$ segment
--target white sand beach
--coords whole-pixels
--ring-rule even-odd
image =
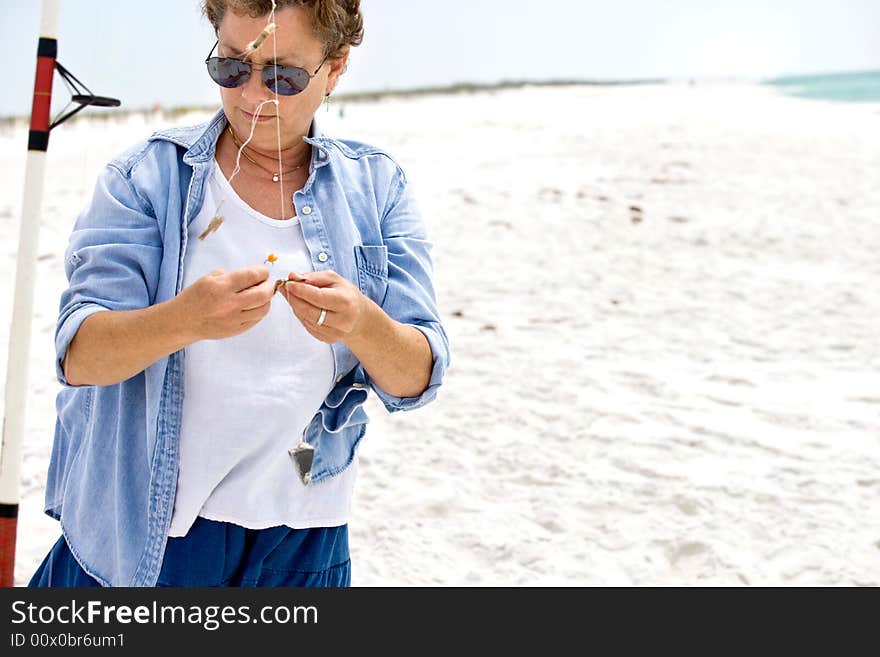
[[[415,412],[388,415],[374,395],[366,402],[371,421],[363,444],[350,527],[354,586],[880,585],[880,104],[845,104],[784,97],[766,86],[720,84],[539,87],[343,104],[317,114],[327,134],[380,145],[395,156],[417,188],[433,249],[438,300],[452,346],[452,367],[435,403]],[[101,167],[110,157],[161,126],[201,121],[206,113],[170,119],[158,113],[99,120],[95,111],[52,132],[41,226],[15,582],[24,586],[61,531],[41,510],[55,417],[54,335],[67,237]],[[0,383],[3,387],[26,150],[26,126],[0,128]]]

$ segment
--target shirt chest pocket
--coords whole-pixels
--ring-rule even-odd
[[[380,306],[383,304],[388,285],[388,250],[386,245],[356,245],[354,249],[357,271],[358,285],[361,292]]]

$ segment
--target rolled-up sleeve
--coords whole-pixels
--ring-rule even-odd
[[[442,324],[437,305],[433,281],[433,266],[431,256],[433,244],[429,241],[426,229],[417,206],[412,187],[408,184],[402,171],[398,169],[396,179],[396,189],[384,214],[381,225],[383,240],[388,249],[388,286],[382,307],[388,315],[399,322],[413,326],[425,335],[432,352],[433,365],[428,386],[420,395],[413,397],[397,397],[384,391],[367,377],[371,387],[389,412],[417,409],[435,399],[450,363],[450,352],[448,338]]]
[[[108,164],[99,178],[91,201],[75,222],[65,254],[65,272],[69,285],[61,296],[55,338],[57,379],[63,386],[71,386],[64,375],[63,364],[68,347],[85,319],[96,312],[130,310],[148,307],[155,298],[159,269],[162,258],[162,241],[158,224],[146,202],[137,193],[129,178],[115,166]]]

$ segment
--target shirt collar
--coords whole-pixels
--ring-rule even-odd
[[[317,119],[313,117],[308,136],[303,137],[303,140],[313,146],[312,161],[313,167],[320,167],[329,163],[329,155],[328,146],[331,140],[325,136],[318,123]]]

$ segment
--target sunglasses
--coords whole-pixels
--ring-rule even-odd
[[[269,64],[261,67],[261,76],[264,84],[275,94],[285,96],[295,95],[305,90],[311,78],[315,77],[326,61],[326,57],[312,74],[300,67]],[[255,66],[250,63],[240,59],[225,57],[211,57],[214,50],[220,41],[216,41],[205,61],[209,75],[218,85],[228,88],[235,88],[244,85],[250,77]]]

